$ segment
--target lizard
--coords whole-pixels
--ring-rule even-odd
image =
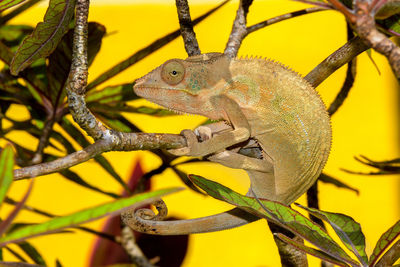
[[[181,59],[171,59],[141,78],[136,80],[133,90],[139,96],[174,111],[185,113],[202,115],[212,120],[222,120],[228,124],[215,123],[199,127],[196,132],[184,130],[180,133],[187,139],[187,147],[167,151],[178,156],[204,157],[213,162],[217,162],[231,168],[243,169],[247,172],[251,183],[248,195],[280,202],[289,205],[304,193],[316,181],[328,158],[331,145],[331,131],[330,120],[324,104],[319,95],[312,86],[297,73],[278,62],[258,57],[232,58],[220,53],[210,53]],[[151,216],[124,213],[123,221],[135,230],[152,234],[171,235],[209,232],[236,227],[254,221],[260,218],[236,208],[229,211],[201,218],[175,221],[161,221],[151,220]],[[242,154],[237,149],[255,145],[260,149],[261,157],[255,157]]]

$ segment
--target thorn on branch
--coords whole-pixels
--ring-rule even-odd
[[[190,56],[200,55],[201,53],[195,33],[193,29],[192,19],[191,21],[189,6],[187,0],[176,0],[176,4],[178,15],[180,27],[180,31],[184,41],[186,53]]]

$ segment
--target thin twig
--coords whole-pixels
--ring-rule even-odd
[[[329,8],[321,7],[310,7],[312,8],[308,8],[292,12],[275,17],[261,22],[248,27],[247,28],[247,35],[255,31],[270,25],[289,19],[303,15],[323,11],[330,10]]]
[[[127,226],[122,227],[121,236],[121,244],[124,249],[130,257],[133,263],[137,265],[139,267],[154,267],[156,266],[150,263],[150,262],[143,253],[140,248],[136,243],[135,237],[132,229]]]
[[[349,62],[355,57],[370,47],[364,43],[362,39],[357,36],[349,41],[329,56],[318,65],[309,73],[304,77],[313,87],[317,87],[321,83],[334,72],[338,69],[345,64]]]
[[[354,23],[356,20],[356,15],[354,15],[352,11],[347,8],[343,3],[338,0],[329,0],[327,1],[339,11],[345,15],[348,20],[352,23]]]
[[[237,54],[243,40],[247,34],[247,29],[246,24],[248,11],[251,4],[252,4],[253,0],[240,0],[239,7],[234,21],[229,39],[225,49],[224,53],[230,57],[236,57]]]
[[[357,58],[355,57],[350,61],[349,60],[347,68],[346,77],[341,89],[334,100],[329,107],[328,110],[329,115],[332,116],[339,108],[347,97],[349,92],[352,87],[353,86],[356,74]],[[354,37],[354,33],[349,24],[348,22],[347,25],[347,39],[350,40]]]
[[[133,133],[117,133],[121,135],[121,137],[117,139],[122,142],[114,143],[110,140],[106,139],[99,140],[85,148],[79,151],[70,154],[66,156],[53,161],[26,167],[14,170],[14,180],[26,179],[48,174],[54,173],[81,163],[86,161],[104,152],[112,151],[126,151],[141,150],[164,149],[169,149],[178,148],[186,146],[186,140],[183,136],[171,134]]]
[[[185,49],[188,55],[191,56],[200,55],[201,53],[195,33],[193,29],[192,21],[190,15],[189,6],[187,0],[176,0],[176,5],[180,27],[180,31],[184,41]]]

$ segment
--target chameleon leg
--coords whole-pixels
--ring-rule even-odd
[[[195,133],[189,130],[181,131],[187,140],[188,146],[184,148],[168,150],[171,153],[177,156],[203,156],[222,151],[226,148],[246,140],[250,137],[250,132],[251,130],[248,122],[238,104],[227,96],[215,96],[212,102],[218,109],[222,109],[225,114],[226,119],[232,124],[233,130],[224,131],[220,134],[214,136],[210,139],[200,143]]]
[[[238,169],[258,171],[264,173],[273,173],[273,163],[266,159],[259,159],[246,156],[240,154],[229,150],[224,151],[211,156],[207,157],[207,159],[213,162],[217,162],[225,166],[232,168]]]

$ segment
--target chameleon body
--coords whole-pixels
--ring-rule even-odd
[[[199,127],[197,135],[193,131],[185,130],[181,133],[186,137],[188,147],[169,151],[175,155],[206,156],[211,161],[218,162],[228,167],[243,169],[247,172],[251,181],[251,193],[258,197],[277,201],[289,205],[304,193],[314,183],[321,172],[327,160],[331,144],[331,134],[330,121],[324,105],[314,88],[297,73],[276,62],[259,58],[230,58],[222,54],[212,53],[182,59],[171,59],[137,81],[134,88],[136,94],[160,105],[179,112],[203,115],[213,120],[223,120],[231,126],[223,126],[219,123]],[[137,222],[126,220],[130,226],[140,231],[161,234],[184,234],[196,232],[205,232],[234,227],[256,219],[235,208],[228,212],[198,219],[166,222],[155,222],[145,225],[145,221]],[[261,149],[261,158],[246,156],[238,152],[235,146],[244,147],[249,144],[249,139]],[[198,135],[202,135],[204,141],[198,142]]]

